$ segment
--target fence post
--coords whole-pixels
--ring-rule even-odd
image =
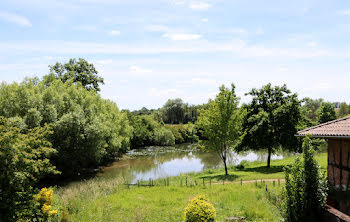
[[[187,175],[186,177],[186,188],[188,184],[187,181]]]
[[[211,182],[212,178],[210,176],[210,185],[211,187]]]
[[[223,178],[223,186],[225,181]]]
[[[205,178],[203,176],[203,186],[205,186]]]
[[[256,187],[258,184],[256,179],[256,181]]]
[[[280,187],[280,179],[278,179],[278,184]]]
[[[273,187],[275,187],[275,179],[273,182]]]
[[[241,179],[241,186],[242,184],[242,177]]]

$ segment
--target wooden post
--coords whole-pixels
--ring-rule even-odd
[[[241,179],[241,186],[242,184],[242,177]]]
[[[275,187],[275,180],[273,180],[273,187]]]
[[[223,178],[223,186],[225,181]]]
[[[188,184],[187,181],[187,175],[186,177],[186,188]]]
[[[203,186],[205,186],[205,180],[203,176]]]
[[[211,182],[212,178],[210,176],[210,185],[211,187]]]
[[[280,187],[280,179],[278,179],[278,184]]]

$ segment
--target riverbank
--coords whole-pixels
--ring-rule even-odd
[[[230,176],[224,176],[223,169],[206,170],[199,173],[191,173],[169,178],[169,185],[165,186],[165,179],[154,180],[155,187],[129,187],[124,185],[127,181],[121,177],[115,178],[97,178],[78,183],[74,183],[56,190],[55,202],[55,206],[65,211],[66,215],[69,214],[72,221],[181,221],[183,218],[183,211],[189,199],[199,194],[206,194],[214,204],[218,212],[218,221],[222,221],[228,216],[243,216],[250,220],[261,221],[279,221],[280,218],[278,209],[274,204],[268,201],[265,195],[265,184],[277,195],[279,195],[283,186],[283,180],[280,187],[277,182],[268,182],[261,184],[261,179],[284,179],[283,167],[293,163],[297,157],[293,156],[280,160],[272,160],[270,169],[265,167],[266,162],[253,162],[245,165],[243,170],[232,166],[229,171]],[[322,170],[326,170],[327,160],[327,153],[321,153],[316,155],[316,159],[320,163]],[[256,180],[256,183],[230,183],[230,181],[241,181]],[[205,177],[205,187],[202,183]],[[212,186],[208,184],[211,178]],[[227,184],[221,185],[223,180]],[[187,187],[185,182],[187,176]],[[142,183],[149,183],[147,180]]]

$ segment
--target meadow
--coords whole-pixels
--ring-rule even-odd
[[[69,221],[184,221],[184,210],[189,200],[198,195],[202,194],[206,195],[216,208],[217,214],[217,221],[225,221],[227,217],[243,216],[248,221],[280,221],[281,217],[280,213],[281,193],[284,185],[283,180],[284,176],[283,167],[291,164],[295,161],[296,155],[280,160],[273,160],[270,170],[266,167],[264,162],[252,162],[244,165],[244,168],[239,169],[233,166],[229,167],[229,176],[224,176],[224,169],[212,169],[197,173],[191,173],[165,179],[160,179],[152,182],[146,181],[139,183],[144,184],[152,183],[156,186],[148,187],[126,186],[127,181],[120,178],[110,179],[104,179],[98,178],[68,185],[55,190],[55,207],[61,209],[60,216]],[[327,153],[320,153],[315,156],[320,165],[322,170],[326,170],[327,158]],[[280,179],[280,183],[276,182],[265,182],[264,179]],[[252,181],[247,184],[243,181]],[[203,186],[203,177],[205,182]]]

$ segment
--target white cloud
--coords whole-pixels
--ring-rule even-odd
[[[148,31],[155,32],[165,32],[169,31],[169,28],[167,26],[159,25],[149,25],[144,28]]]
[[[350,9],[346,9],[348,10],[339,11],[338,14],[345,15],[350,15]]]
[[[198,34],[194,34],[178,33],[167,33],[163,34],[163,37],[170,39],[174,41],[178,41],[191,40],[197,40],[201,38],[202,38],[202,36]]]
[[[32,27],[32,25],[30,21],[25,17],[15,14],[12,13],[0,12],[0,19],[2,19],[14,24],[19,25],[17,26],[28,27]]]
[[[121,34],[122,33],[118,30],[112,30],[108,32],[110,35],[116,36]]]
[[[260,27],[258,28],[257,29],[255,33],[258,35],[260,35],[264,33],[264,29]]]
[[[235,28],[237,29],[232,29],[231,32],[241,34],[248,32],[244,29],[240,28]]]
[[[103,60],[98,60],[94,62],[95,64],[99,65],[103,65],[112,64],[113,62],[113,60],[111,59],[107,59]]]
[[[152,73],[152,70],[148,69],[144,69],[138,66],[133,65],[129,67],[129,70],[134,73]]]
[[[201,21],[204,22],[208,22],[210,20],[207,18],[202,18]]]
[[[318,45],[318,43],[313,41],[311,42],[310,43],[309,41],[308,46],[313,47],[319,46]]]
[[[205,2],[190,2],[189,7],[194,10],[208,10],[211,6],[211,5]]]
[[[99,29],[95,26],[91,25],[84,25],[76,27],[77,30],[80,30],[88,32],[95,32]]]

